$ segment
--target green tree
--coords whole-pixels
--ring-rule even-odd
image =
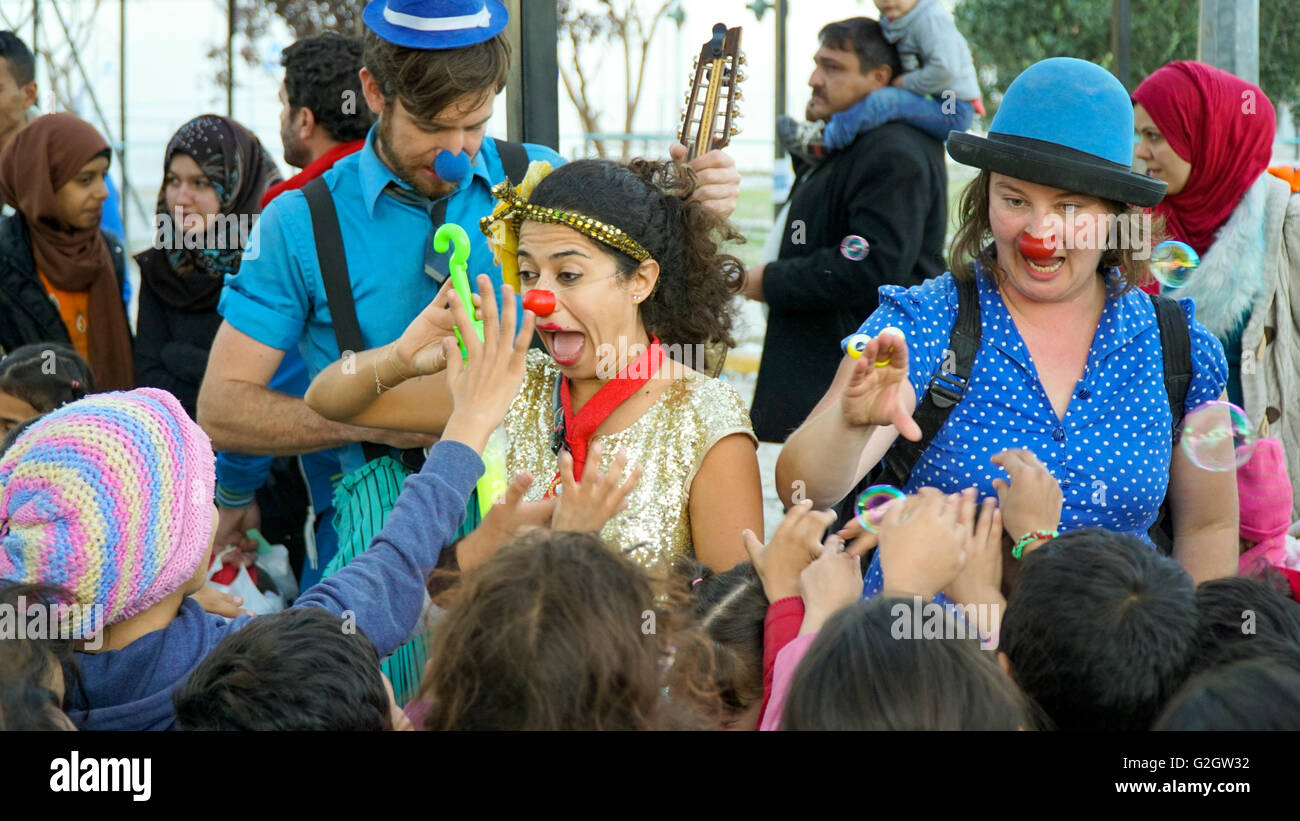
[[[959,0],[955,8],[956,23],[967,39],[986,94],[990,120],[1006,88],[1019,73],[1036,61],[1056,56],[1078,57],[1113,70],[1115,56],[1111,48],[1112,0]],[[1135,84],[1169,61],[1196,59],[1199,28],[1199,0],[1134,0],[1131,6],[1130,64],[1131,81]],[[1300,18],[1292,0],[1260,0],[1260,86],[1274,103],[1287,103],[1300,118]]]

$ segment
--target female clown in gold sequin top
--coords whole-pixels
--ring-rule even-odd
[[[609,470],[619,449],[644,468],[643,476],[628,498],[628,508],[611,519],[602,531],[603,538],[645,568],[663,568],[674,555],[694,556],[689,504],[693,482],[708,451],[725,437],[739,433],[756,444],[747,410],[734,387],[692,371],[675,380],[648,411],[624,430],[593,438],[603,449],[600,465],[590,462],[587,469]],[[525,381],[505,420],[508,435],[507,470],[510,476],[526,470],[537,478],[525,498],[539,501],[558,469],[558,458],[551,446],[554,385],[561,372],[549,354],[530,350]]]
[[[761,491],[755,441],[746,409],[733,388],[672,360],[717,340],[730,343],[730,327],[745,268],[737,259],[718,252],[719,239],[737,236],[719,215],[690,198],[694,180],[672,164],[634,160],[628,165],[581,159],[550,172],[535,162],[519,188],[497,187],[500,204],[481,226],[502,265],[502,278],[529,298],[543,291],[550,305],[538,311],[537,331],[547,350],[530,351],[524,382],[506,417],[508,476],[526,471],[534,477],[525,499],[536,502],[552,487],[560,441],[591,456],[578,481],[611,468],[620,449],[644,469],[624,508],[605,523],[601,535],[644,567],[661,567],[670,556],[691,555],[719,572],[747,558],[741,532],[763,533]],[[345,368],[330,366],[317,376],[306,398],[309,405],[328,418],[360,425],[438,434],[451,414],[451,402],[439,358],[428,354],[451,334],[448,289],[444,290],[396,341],[351,359]],[[667,355],[646,381],[618,376],[632,350],[644,350],[657,337]],[[569,397],[574,429],[554,440],[559,393]],[[355,375],[374,373],[373,385]]]

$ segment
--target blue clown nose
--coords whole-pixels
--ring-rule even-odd
[[[469,156],[463,151],[456,154],[443,150],[436,155],[434,162],[434,170],[439,178],[449,183],[458,184],[469,175],[471,165]]]

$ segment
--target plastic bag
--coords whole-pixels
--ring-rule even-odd
[[[260,591],[252,580],[246,567],[240,564],[237,574],[233,582],[227,585],[211,582],[212,577],[221,570],[225,556],[232,552],[238,553],[238,548],[228,548],[217,557],[208,572],[209,583],[214,587],[230,595],[241,597],[243,601],[241,609],[250,611],[256,615],[267,615],[279,612],[284,609],[284,601],[279,593]]]
[[[287,547],[281,544],[270,545],[258,530],[250,529],[246,534],[258,544],[257,558],[255,564],[262,572],[269,576],[285,605],[291,604],[297,597],[299,593],[298,583],[293,574]]]

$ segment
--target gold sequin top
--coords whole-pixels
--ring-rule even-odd
[[[744,433],[756,442],[747,409],[732,386],[698,373],[678,378],[638,420],[624,431],[592,438],[603,447],[600,469],[608,470],[620,448],[627,451],[630,464],[639,463],[645,468],[641,479],[628,497],[628,508],[608,522],[600,535],[644,568],[660,568],[675,555],[694,555],[688,503],[691,485],[708,451],[728,434]],[[508,435],[507,476],[527,470],[535,479],[526,497],[530,502],[542,499],[558,469],[558,459],[551,449],[554,414],[554,390],[559,370],[547,352],[529,350],[525,380],[504,421]]]

